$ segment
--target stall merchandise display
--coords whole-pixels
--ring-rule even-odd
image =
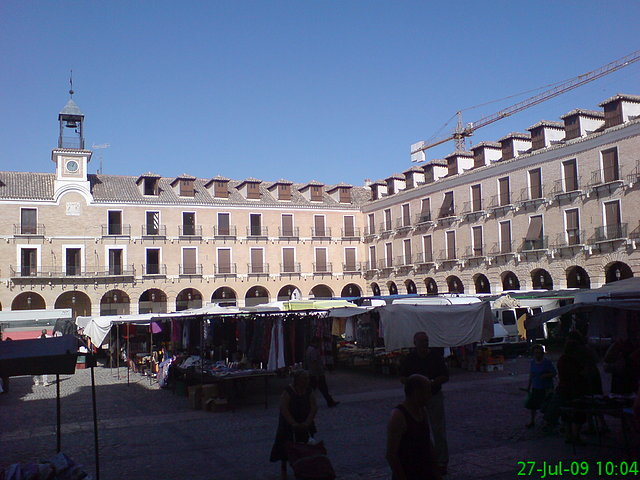
[[[0,480],[90,480],[94,478],[83,471],[82,465],[77,464],[64,453],[59,453],[49,460],[45,461],[26,463],[17,463],[10,465],[0,473]]]

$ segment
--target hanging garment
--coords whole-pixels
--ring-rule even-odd
[[[284,355],[284,348],[283,330],[282,319],[280,318],[273,321],[272,333],[271,337],[270,348],[268,357],[267,370],[274,371],[285,366]]]
[[[349,317],[345,325],[345,340],[348,341],[354,341],[355,339],[355,328],[356,318],[354,317]]]

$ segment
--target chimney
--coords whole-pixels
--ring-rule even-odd
[[[503,161],[515,158],[531,149],[531,133],[526,133],[512,132],[498,140],[501,145],[502,155],[501,160]]]
[[[564,121],[565,136],[564,140],[569,140],[581,137],[591,133],[604,125],[604,113],[598,111],[579,109],[575,109],[559,117]]]
[[[447,176],[453,176],[457,175],[461,173],[465,170],[473,169],[473,155],[471,152],[463,151],[459,151],[450,154],[445,158],[447,162]]]
[[[565,134],[564,131],[564,124],[561,122],[555,122],[542,120],[527,129],[531,135],[531,149],[534,151],[548,147],[563,140]]]
[[[481,142],[471,148],[473,155],[473,168],[479,168],[500,160],[502,155],[500,143],[494,142]]]
[[[633,95],[618,94],[598,104],[605,109],[604,110],[605,128],[607,128],[625,123],[626,122],[634,119],[640,117],[640,96]]]

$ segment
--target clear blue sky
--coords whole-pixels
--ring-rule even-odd
[[[266,180],[285,178],[299,182],[315,179],[329,184],[344,181],[361,186],[365,177],[375,180],[410,168],[409,144],[432,137],[457,110],[573,77],[639,49],[640,1],[443,1],[439,2],[389,1],[103,1],[0,1],[0,146],[0,170],[53,172],[50,153],[57,141],[57,115],[68,99],[68,70],[74,69],[75,100],[86,115],[86,145],[109,143],[111,148],[95,152],[90,171],[96,171],[102,153],[105,174],[137,175],[150,170],[168,177],[185,172],[205,178],[220,174],[237,180],[252,176]],[[640,94],[640,62],[593,83],[477,132],[472,142],[493,141],[511,131],[522,131],[540,119],[554,120],[573,108],[598,108],[597,103],[618,92]],[[524,97],[465,112],[464,122],[478,119]],[[442,157],[454,150],[451,142],[428,156]]]

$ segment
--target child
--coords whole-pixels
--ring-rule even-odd
[[[535,424],[535,419],[536,411],[541,408],[548,394],[552,392],[553,388],[553,379],[556,375],[556,370],[551,361],[544,358],[544,345],[537,344],[532,347],[532,352],[534,357],[530,365],[530,370],[529,381],[527,389],[529,393],[524,407],[531,411],[530,423],[526,424],[526,428],[532,428]]]

